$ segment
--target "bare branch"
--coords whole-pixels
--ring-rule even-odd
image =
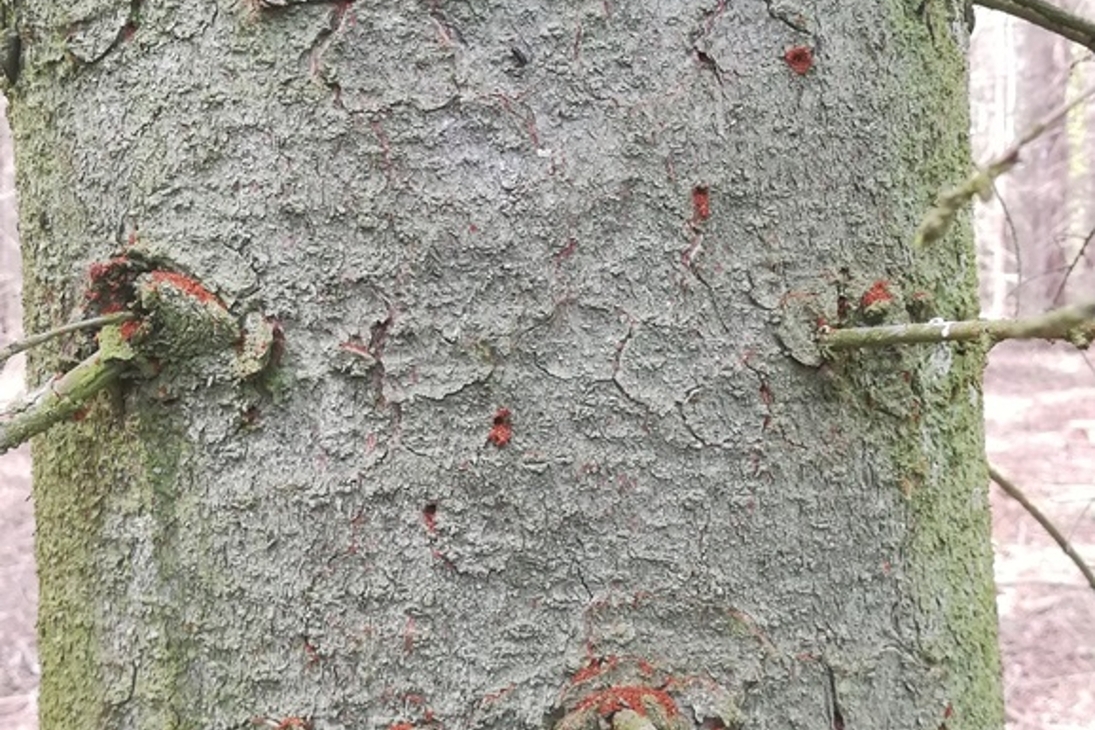
[[[1095,574],[1078,553],[1064,535],[1045,514],[1040,511],[1015,484],[1001,474],[993,465],[989,463],[988,468],[990,478],[1007,494],[1018,502],[1042,527],[1053,539],[1078,568],[1094,591],[1095,589]]]
[[[0,367],[13,356],[19,353],[69,333],[85,329],[90,329],[124,322],[136,319],[137,315],[132,312],[118,312],[67,324],[11,343],[0,350]]]
[[[974,0],[974,4],[987,8],[1000,11],[1027,21],[1035,25],[1095,51],[1095,23],[1042,0]]]

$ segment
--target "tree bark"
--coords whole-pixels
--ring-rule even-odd
[[[268,3],[27,0],[21,8],[24,66],[13,95],[29,332],[62,323],[84,304],[92,263],[138,254],[199,281],[237,317],[256,311],[280,324],[285,350],[270,372],[242,380],[219,354],[165,364],[34,443],[43,729],[512,727],[981,728],[1002,727],[977,346],[948,344],[863,353],[820,365],[809,346],[820,317],[834,326],[860,317],[969,319],[978,312],[969,221],[926,251],[908,245],[935,193],[968,173],[965,28],[952,3],[594,2],[336,2],[264,7]],[[65,367],[62,352],[48,349],[33,357],[32,382]]]

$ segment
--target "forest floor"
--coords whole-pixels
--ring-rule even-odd
[[[998,601],[1009,730],[1095,730],[1095,596],[1077,570],[1020,505],[992,487]],[[1010,343],[994,350],[986,376],[985,408],[988,458],[1011,478],[1067,533],[1086,561],[1095,566],[1095,371],[1079,354],[1061,345]],[[36,730],[36,690],[38,678],[34,633],[36,590],[32,549],[33,520],[29,492],[29,457],[26,447],[0,457],[0,726],[9,730]],[[17,394],[23,374],[18,362],[13,362],[0,380],[0,403]],[[5,344],[19,328],[10,308],[0,301],[0,345]],[[0,289],[0,300],[12,292],[11,286]]]
[[[997,591],[1009,730],[1095,730],[1095,593],[1065,554],[1019,504],[994,486],[992,490]],[[995,347],[985,377],[986,449],[990,462],[1013,481],[1063,531],[1089,566],[1095,567],[1095,351],[1086,357],[1069,346],[1014,342]]]

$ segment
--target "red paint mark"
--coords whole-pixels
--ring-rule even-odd
[[[504,697],[515,689],[515,684],[510,684],[495,692],[489,693],[484,696],[482,703],[485,705],[493,704]]]
[[[128,341],[141,329],[142,323],[136,320],[132,320],[123,322],[119,328],[119,333],[122,338],[123,339]]]
[[[224,304],[196,280],[175,272],[158,270],[151,273],[152,282],[168,284],[187,295],[203,303],[214,303],[223,308]]]
[[[423,522],[428,532],[432,534],[437,532],[436,517],[437,509],[438,507],[436,503],[430,502],[422,510],[422,516]]]
[[[640,673],[648,677],[655,673],[655,667],[649,662],[640,658],[637,663]]]
[[[679,713],[674,701],[665,691],[641,686],[616,686],[591,695],[583,699],[577,706],[578,711],[594,708],[598,715],[606,718],[623,709],[629,709],[645,717],[648,711],[645,700],[651,700],[662,708],[667,717],[674,717]]]
[[[615,670],[618,664],[618,658],[614,655],[610,655],[606,657],[590,657],[587,662],[586,666],[581,669],[572,676],[570,680],[571,684],[577,684],[588,680],[594,678],[604,672]]]
[[[710,217],[710,192],[708,186],[696,185],[692,191],[693,215],[692,222],[694,225],[706,220]]]
[[[893,301],[894,297],[889,288],[889,284],[888,280],[882,279],[874,282],[860,300],[860,308],[865,309],[880,304],[887,304]]]
[[[473,234],[479,232],[479,228],[476,224],[472,223],[469,223],[468,228],[468,232]]]
[[[313,723],[308,719],[294,716],[288,717],[280,721],[274,718],[259,716],[252,717],[250,721],[252,725],[268,727],[274,730],[313,730]]]
[[[370,360],[374,359],[373,358],[367,347],[362,344],[349,340],[339,344],[339,349],[343,350]]]
[[[784,55],[784,59],[788,66],[796,73],[800,75],[805,75],[812,68],[813,62],[813,50],[806,46],[794,46],[786,51]]]
[[[311,721],[304,718],[296,717],[288,717],[281,722],[277,727],[277,730],[288,730],[292,729],[303,730],[312,730],[313,728]]]
[[[493,419],[493,426],[488,435],[488,440],[499,448],[506,446],[512,438],[512,434],[511,413],[509,409],[503,407],[498,409]]]
[[[556,263],[566,259],[573,255],[577,247],[577,240],[573,237],[569,237],[565,246],[555,253],[553,257]]]

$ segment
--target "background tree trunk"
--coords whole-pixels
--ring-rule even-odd
[[[29,331],[67,320],[82,302],[90,264],[136,248],[198,278],[239,315],[256,310],[281,322],[286,350],[273,376],[241,384],[220,357],[166,366],[153,381],[136,382],[35,443],[43,728],[234,728],[260,718],[308,718],[316,728],[595,725],[599,713],[623,725],[628,707],[664,726],[990,728],[1002,725],[980,408],[981,351],[949,346],[854,356],[837,368],[815,366],[808,342],[820,316],[834,323],[870,290],[893,318],[976,316],[975,265],[968,224],[928,251],[911,250],[912,230],[937,191],[968,171],[964,27],[947,3],[547,3],[320,3],[265,10],[219,3],[33,2],[24,6],[25,68],[13,96]],[[29,376],[39,381],[64,364],[60,353],[39,353]]]

